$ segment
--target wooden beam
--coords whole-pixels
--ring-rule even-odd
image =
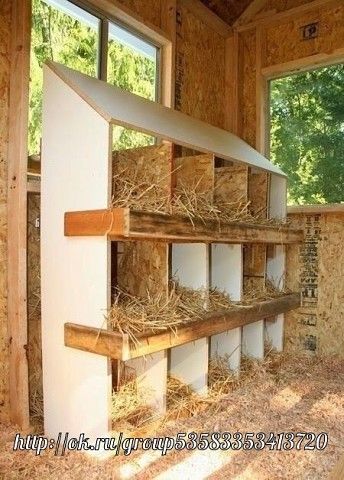
[[[344,62],[344,48],[334,49],[332,52],[321,53],[285,62],[262,68],[261,73],[267,79],[279,78],[283,76],[287,76],[296,72],[300,72],[323,66],[331,65]]]
[[[253,0],[239,17],[234,23],[233,26],[234,28],[239,26],[245,24],[249,23],[262,8],[266,5],[267,1],[268,0]]]
[[[142,334],[138,336],[139,342],[134,344],[129,339],[129,351],[128,347],[128,338],[124,335],[121,340],[119,333],[68,323],[64,325],[65,335],[65,345],[71,347],[121,360],[128,360],[128,358],[135,358],[188,343],[255,322],[263,318],[272,317],[299,307],[301,298],[299,293],[293,293],[275,299],[258,302],[252,305],[242,306],[236,306],[230,309],[209,313],[200,320],[196,320],[178,328],[176,333],[169,331],[156,334]]]
[[[234,34],[226,39],[225,50],[225,76],[226,88],[225,93],[226,97],[225,106],[225,128],[229,131],[235,134],[238,134],[238,97],[239,93],[238,89],[239,85],[239,36],[237,32],[234,32]]]
[[[166,32],[169,38],[169,42],[162,46],[161,57],[161,103],[165,106],[172,108],[174,108],[175,98],[175,59],[176,37],[176,0],[161,0],[161,27],[164,32]]]
[[[112,240],[134,239],[163,241],[186,242],[201,242],[244,243],[285,244],[302,242],[304,237],[303,231],[290,228],[286,226],[256,225],[236,222],[219,224],[216,220],[203,221],[199,219],[193,219],[193,224],[188,217],[179,215],[170,215],[155,213],[150,213],[122,208],[115,208],[111,210],[97,210],[65,213],[65,236],[101,236],[106,235]]]
[[[182,0],[182,5],[186,7],[190,12],[197,16],[200,20],[211,28],[220,35],[224,37],[230,36],[233,32],[232,28],[225,22],[213,12],[208,8],[199,0]]]
[[[273,15],[266,16],[260,17],[251,21],[241,25],[237,25],[234,29],[238,31],[238,32],[243,31],[257,27],[258,25],[265,26],[269,25],[270,26],[275,25],[289,19],[293,17],[297,18],[303,14],[309,12],[311,12],[317,9],[328,6],[342,6],[342,0],[314,0],[303,4],[287,10],[279,12]]]
[[[325,204],[303,205],[297,205],[289,206],[287,210],[288,215],[311,214],[335,213],[344,213],[344,203],[334,203],[332,204]]]
[[[128,335],[114,332],[107,330],[70,323],[66,323],[64,329],[64,342],[66,346],[110,357],[123,360],[127,360],[130,359],[129,345]]]
[[[27,189],[27,136],[28,114],[29,70],[30,46],[31,12],[31,1],[13,0],[12,5],[10,97],[9,104],[8,193],[8,236],[9,240],[8,255],[8,313],[10,354],[9,377],[10,401],[10,419],[21,428],[26,428],[29,424],[29,401],[28,378],[27,343],[27,273],[26,269],[27,261],[26,257]]]

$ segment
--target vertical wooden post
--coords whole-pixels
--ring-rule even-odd
[[[208,338],[203,338],[193,342],[170,349],[170,372],[174,375],[193,388],[197,393],[206,393],[207,389],[208,357]],[[205,244],[174,244],[172,247],[172,274],[178,281],[181,285],[195,289],[202,288],[207,289],[209,285],[209,247]]]
[[[213,244],[211,250],[211,285],[228,294],[233,301],[239,301],[242,296],[243,268],[243,264],[242,245]],[[229,367],[234,371],[238,371],[240,367],[241,349],[241,328],[237,328],[226,332],[212,336],[210,340],[210,352],[211,356],[217,355],[222,356],[229,355],[228,359]]]
[[[31,1],[13,0],[12,7],[10,97],[9,105],[8,194],[8,236],[9,240],[8,257],[8,315],[10,346],[9,384],[10,394],[10,415],[12,422],[23,428],[27,427],[29,423],[28,377],[27,346],[27,276],[26,267],[27,263],[26,254],[27,248],[26,244],[27,238],[26,225],[27,217],[27,138],[29,75],[31,8]]]
[[[168,107],[174,108],[175,98],[175,62],[176,28],[176,0],[161,0],[161,29],[168,34],[170,40],[161,47],[161,103]]]
[[[238,32],[236,31],[226,39],[225,48],[225,80],[226,84],[225,97],[225,128],[231,132],[237,134],[238,130],[238,84],[239,40]]]

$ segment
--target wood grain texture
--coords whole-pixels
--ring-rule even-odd
[[[224,104],[223,100],[225,95],[225,38],[211,28],[187,8],[183,1],[179,1],[177,5],[176,79],[176,108],[187,114],[221,128],[225,126]]]
[[[29,77],[29,59],[31,12],[31,1],[15,0],[12,4],[11,47],[11,76],[9,106],[9,143],[8,156],[10,160],[8,164],[8,235],[10,239],[8,251],[8,318],[10,342],[10,367],[9,371],[10,403],[10,410],[11,420],[23,428],[29,426],[29,407],[27,345],[27,275],[26,271],[27,261],[26,255],[27,241],[27,231],[26,227],[27,213],[27,155],[28,101]]]
[[[8,141],[9,128],[8,124],[9,114],[8,108],[9,98],[10,70],[10,42],[11,20],[11,1],[7,0],[0,3],[0,114],[0,419],[4,420],[8,420],[9,412],[9,387],[8,383],[9,361],[8,357],[9,353],[7,322],[7,197]]]
[[[303,231],[290,229],[289,227],[275,227],[268,225],[255,225],[235,222],[221,224],[221,228],[216,220],[205,221],[194,219],[192,225],[188,218],[183,216],[141,212],[127,209],[114,209],[110,210],[101,210],[74,212],[65,212],[65,236],[99,236],[108,235],[112,240],[133,239],[184,242],[211,242],[238,243],[300,243],[303,239]]]
[[[129,341],[129,351],[127,339],[117,333],[101,329],[92,328],[81,325],[66,323],[64,328],[65,332],[65,344],[71,347],[112,357],[112,358],[125,360],[138,357],[188,343],[193,341],[255,322],[260,319],[282,313],[298,307],[300,303],[300,294],[294,293],[276,299],[260,302],[253,305],[242,307],[234,307],[230,309],[212,313],[206,316],[201,320],[197,320],[177,329],[177,333],[165,332],[157,334],[143,334],[138,336],[140,344],[134,344]]]

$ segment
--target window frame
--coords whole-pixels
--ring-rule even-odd
[[[99,19],[99,31],[98,54],[98,77],[100,80],[107,81],[108,42],[109,40],[109,24],[117,25],[157,49],[156,56],[156,72],[155,95],[155,101],[160,103],[162,99],[162,67],[161,69],[162,63],[161,59],[163,46],[162,44],[136,28],[114,15],[112,15],[101,10],[89,2],[81,0],[68,0],[69,2],[82,9],[88,13]]]

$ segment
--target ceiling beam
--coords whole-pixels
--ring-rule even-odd
[[[206,24],[219,34],[225,38],[232,35],[233,31],[231,27],[213,12],[207,7],[199,0],[182,0],[181,5],[185,6],[188,10],[202,20],[202,22]]]
[[[267,0],[253,0],[244,11],[233,24],[233,27],[237,27],[243,24],[250,22],[259,11],[264,7],[267,2]]]

